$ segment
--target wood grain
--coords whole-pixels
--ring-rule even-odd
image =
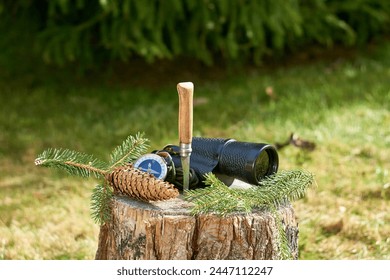
[[[226,216],[220,216],[211,214],[194,216],[190,214],[191,204],[179,198],[164,201],[148,203],[117,196],[113,199],[113,208],[111,222],[101,227],[96,259],[169,260],[178,259],[182,260],[231,259],[241,260],[258,259],[280,259],[280,250],[278,242],[279,232],[275,218],[270,212],[259,210],[249,214],[234,214]],[[278,210],[282,218],[290,249],[294,258],[298,258],[298,228],[293,209],[290,205],[280,206]]]

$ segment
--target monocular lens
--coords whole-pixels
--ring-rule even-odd
[[[270,159],[267,150],[263,150],[260,154],[256,160],[255,165],[255,174],[257,181],[259,181],[263,178],[268,175],[270,167]]]

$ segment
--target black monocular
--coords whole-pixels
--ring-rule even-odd
[[[261,143],[241,142],[234,139],[212,138],[194,137],[192,140],[192,151],[190,159],[190,165],[202,183],[205,174],[212,172],[218,175],[234,179],[238,179],[244,182],[254,185],[258,185],[262,179],[277,172],[279,161],[277,152],[274,146],[267,144]],[[178,154],[179,147],[172,145],[168,145],[163,149],[170,153],[174,162],[176,169],[181,167],[180,157]]]

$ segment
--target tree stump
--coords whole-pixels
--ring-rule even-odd
[[[268,211],[255,211],[249,214],[240,213],[223,216],[208,214],[192,216],[190,212],[191,203],[179,198],[149,203],[130,199],[125,197],[114,196],[111,220],[100,228],[98,247],[96,254],[96,259],[166,260],[195,260],[216,259],[220,260],[227,259],[245,260],[260,259],[280,259],[279,229],[274,215]],[[298,228],[293,209],[289,203],[276,210],[280,213],[290,250],[293,258],[298,258]]]

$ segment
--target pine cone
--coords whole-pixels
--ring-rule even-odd
[[[106,176],[106,179],[113,188],[115,193],[124,195],[142,200],[149,201],[166,200],[177,197],[179,195],[179,191],[175,188],[173,184],[158,179],[150,174],[134,168],[131,164],[126,164],[128,165],[118,167]]]

